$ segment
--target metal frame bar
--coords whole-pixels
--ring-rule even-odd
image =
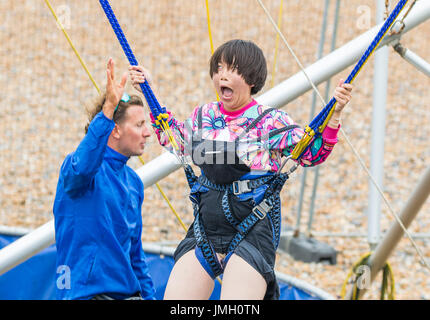
[[[399,241],[403,238],[404,232],[399,223],[396,220],[392,225],[383,239],[378,245],[369,259],[370,275],[370,282],[368,287],[360,289],[358,298],[360,299],[364,294],[377,275],[382,269],[389,257],[393,252]],[[400,214],[400,220],[406,228],[411,224],[430,194],[430,167],[428,167],[420,179]],[[353,295],[353,289],[351,288],[346,297],[348,301]]]
[[[379,186],[383,185],[384,165],[384,150],[385,132],[386,110],[388,79],[388,68],[389,48],[386,46],[375,52],[374,65],[373,92],[373,103],[371,131],[370,172]],[[368,205],[367,211],[368,225],[368,242],[371,249],[375,247],[379,241],[380,237],[381,203],[381,196],[373,182],[369,178]],[[376,21],[380,22],[384,22],[385,9],[385,5],[383,1],[377,1]]]
[[[305,69],[312,81],[317,85],[351,65],[358,60],[381,26],[382,25],[378,25],[333,52]],[[10,245],[0,250],[0,275],[44,249],[55,242],[54,229],[54,221],[52,220],[19,239]],[[276,107],[281,107],[308,91],[311,87],[308,81],[301,71],[260,96],[256,99],[259,103]],[[181,165],[175,156],[165,152],[138,170],[137,171],[147,188],[155,182],[164,177],[177,170]],[[430,18],[430,1],[419,1],[414,7],[405,20],[405,27],[402,33],[406,33]],[[395,35],[384,38],[379,47],[386,45],[400,37],[399,35]]]
[[[419,56],[413,52],[411,50],[404,47],[399,43],[398,43],[393,46],[393,47],[396,52],[403,58],[417,69],[429,77],[430,77],[430,63],[429,63]]]

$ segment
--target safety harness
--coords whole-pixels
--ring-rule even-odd
[[[193,207],[195,220],[193,226],[194,235],[197,243],[196,254],[202,256],[209,266],[208,273],[214,278],[222,274],[225,266],[228,260],[240,243],[257,223],[265,218],[269,219],[272,229],[273,239],[272,241],[275,251],[278,246],[280,237],[281,219],[281,213],[280,192],[282,188],[289,176],[289,173],[269,173],[259,176],[245,175],[240,179],[228,184],[217,184],[212,182],[203,174],[197,177],[190,165],[186,164],[184,168],[188,183],[191,190],[190,197]],[[208,189],[223,192],[222,201],[222,210],[226,219],[237,231],[229,244],[225,258],[219,261],[214,249],[207,237],[200,215],[200,196],[202,191]],[[231,205],[233,196],[239,197],[253,193],[253,202],[254,206],[249,215],[241,221],[234,217]],[[269,108],[257,117],[235,141],[235,144],[253,128],[269,113],[276,108]],[[291,125],[272,131],[268,137],[299,127],[296,125]],[[198,127],[197,134],[202,135],[202,107],[199,108],[198,115]],[[243,177],[249,177],[249,179],[243,179]],[[202,140],[200,135],[197,139]]]

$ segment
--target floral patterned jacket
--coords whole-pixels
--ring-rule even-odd
[[[286,112],[282,110],[276,109],[270,112],[259,121],[257,125],[240,139],[236,153],[240,160],[244,162],[252,170],[277,171],[281,164],[281,157],[290,155],[295,146],[300,140],[304,134],[304,130],[298,127],[275,135],[268,135],[271,131],[295,124]],[[202,138],[207,140],[224,141],[235,141],[253,121],[269,107],[259,105],[254,99],[250,104],[233,112],[225,110],[221,102],[212,102],[202,106]],[[313,139],[310,146],[300,159],[299,164],[305,167],[317,165],[325,161],[337,142],[337,134],[340,127],[334,129],[327,126],[321,136]],[[197,107],[185,122],[177,121],[168,110],[169,119],[167,120],[176,141],[183,143],[178,144],[181,152],[186,155],[186,145],[192,141],[193,134],[198,128],[198,111],[200,107]],[[151,115],[152,125],[161,145],[172,152],[173,148],[168,136],[159,126]]]

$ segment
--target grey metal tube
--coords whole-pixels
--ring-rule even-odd
[[[420,71],[422,72],[429,77],[430,77],[430,63],[429,63],[419,56],[410,50],[404,47],[399,43],[397,43],[397,44],[393,46],[394,50],[399,53],[400,56],[402,57]]]
[[[357,61],[367,48],[383,24],[379,24],[365,33],[344,45],[325,57],[305,69],[311,80],[317,85],[325,81],[332,76],[337,74]],[[256,99],[259,103],[269,105],[273,107],[281,107],[308,91],[312,87],[302,72],[298,72],[297,74],[282,82],[277,86],[261,95]],[[404,34],[425,21],[430,18],[430,1],[418,1],[404,21],[406,26],[401,34]],[[393,35],[384,38],[378,48],[388,44],[401,36]]]
[[[321,83],[345,68],[357,61],[376,33],[378,26],[361,35],[319,61],[307,68],[311,79],[317,84]],[[54,223],[51,221],[20,239],[20,246],[15,246],[13,251],[6,247],[0,250],[0,275],[13,267],[29,258],[54,242]],[[270,105],[274,107],[280,107],[298,97],[311,88],[304,75],[300,72],[267,92],[256,99],[262,104]],[[430,18],[430,1],[418,1],[405,20],[405,25],[404,34]],[[151,173],[155,176],[166,176],[178,169],[180,167],[177,160],[174,156],[162,167],[157,166],[156,173]],[[397,37],[389,37],[382,41],[382,45],[386,45]],[[149,187],[154,178],[150,178],[146,183],[146,187]],[[166,152],[152,161],[156,161],[169,152]],[[140,172],[141,179],[146,179],[141,171]],[[145,166],[140,169],[147,174]],[[7,254],[4,253],[6,249]]]
[[[373,91],[372,131],[371,138],[371,155],[370,172],[379,186],[383,185],[384,163],[385,120],[386,116],[386,109],[388,78],[388,62],[389,48],[386,46],[375,52],[374,68]],[[368,224],[368,242],[371,249],[374,249],[379,241],[380,237],[381,201],[381,197],[375,185],[369,179],[368,210],[367,209]],[[381,1],[377,1],[377,9],[376,18],[379,23],[384,21],[385,4]]]
[[[322,59],[325,40],[325,36],[327,27],[327,19],[330,2],[329,0],[325,0],[324,10],[323,17],[322,25],[320,33],[320,38],[317,55],[317,60]],[[299,232],[302,214],[303,203],[304,199],[305,188],[308,170],[305,168],[302,173],[301,180],[301,184],[299,197],[299,201],[297,213],[296,226],[296,232]],[[311,122],[315,115],[316,101],[317,96],[315,92],[313,92],[312,97],[311,109],[310,114],[310,120]]]
[[[19,264],[25,261],[45,248],[55,243],[54,220],[51,220],[45,224],[31,232],[31,233],[18,239],[7,246],[0,250],[0,275],[8,271]]]
[[[373,281],[378,273],[382,268],[405,233],[396,220],[390,228],[382,241],[378,245],[369,260],[370,272],[370,284]],[[430,194],[430,167],[428,167],[422,176],[401,212],[399,216],[401,221],[406,228],[408,228],[429,196]],[[362,288],[359,293],[359,298],[365,293],[368,288]],[[346,300],[352,298],[352,290],[349,290]]]
[[[45,248],[55,243],[55,235],[54,220],[50,220],[50,221],[26,235],[18,239],[7,246],[0,250],[0,275],[6,272],[25,261]],[[166,176],[170,173],[182,166],[175,156],[169,153],[164,153],[136,171],[143,181],[145,187],[149,187]],[[156,170],[160,166],[168,170],[162,171]]]
[[[313,167],[314,174],[314,178],[311,196],[309,212],[308,226],[307,231],[308,236],[311,236],[311,232],[313,221],[315,210],[316,194],[319,181],[319,174],[320,166]],[[336,0],[335,13],[332,36],[330,52],[334,52],[336,45],[337,35],[339,19],[340,0]],[[331,77],[326,83],[325,93],[324,97],[326,101],[328,101],[330,93],[331,86],[330,85]]]
[[[142,180],[145,187],[146,188],[152,185],[161,180],[167,176],[181,167],[181,163],[174,155],[169,152],[166,152],[147,163],[143,166],[136,170],[136,172]]]

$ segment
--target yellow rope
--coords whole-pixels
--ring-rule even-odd
[[[210,43],[211,54],[212,53],[213,55],[214,49],[212,35],[211,29],[210,16],[209,4],[208,0],[206,0],[206,9],[207,19],[208,31]]]
[[[185,225],[180,217],[174,208],[164,192],[161,188],[157,182],[156,185],[159,191],[167,203],[174,214],[181,225],[183,227],[184,231],[187,231],[187,229]],[[139,158],[139,159],[143,165],[145,164],[144,160],[140,157]]]
[[[214,51],[214,47],[213,42],[211,28],[210,18],[209,1],[207,0],[205,1],[206,7],[207,22],[209,39],[210,43],[211,55],[213,55]],[[217,96],[217,101],[220,101],[219,96],[215,89],[216,98]]]
[[[50,0],[45,0],[45,2],[49,8],[56,21],[58,25],[61,29],[72,49],[78,58],[82,66],[86,72],[92,82],[99,93],[101,92],[96,82],[90,73],[85,63],[81,57],[80,56],[70,38],[64,27],[60,21],[49,1]]]
[[[49,8],[56,21],[60,27],[64,34],[67,40],[80,62],[82,66],[85,70],[90,79],[94,85],[99,94],[101,94],[101,90],[92,76],[90,72],[85,63],[76,49],[68,34],[67,33],[50,3],[49,0],[45,0],[45,2]],[[174,214],[185,231],[188,231],[185,225],[172,205],[164,192],[157,182],[156,186]],[[141,163],[144,164],[144,162],[141,156],[138,157]],[[169,135],[169,139],[171,139],[170,137]],[[164,121],[161,122],[164,123]]]
[[[274,84],[275,77],[276,71],[277,60],[279,44],[279,35],[278,33],[276,34],[275,47],[274,60],[272,70],[271,83],[270,87],[273,88]],[[281,29],[282,18],[283,6],[283,0],[280,0],[280,4],[279,8],[278,19],[277,23],[278,29]]]
[[[359,260],[353,265],[344,281],[342,286],[340,295],[341,299],[345,299],[346,295],[346,288],[350,280],[354,281],[353,282],[352,295],[351,300],[358,300],[358,292],[361,288],[357,288],[357,282],[358,278],[353,279],[354,275],[356,275],[356,271],[359,266],[364,265],[368,265],[367,263],[372,253],[370,252],[361,256]],[[381,287],[381,292],[380,299],[383,300],[387,291],[387,283],[390,279],[390,286],[388,294],[388,299],[393,300],[395,299],[395,284],[394,275],[391,267],[389,263],[385,263],[387,264],[383,268],[383,273],[384,271]]]

